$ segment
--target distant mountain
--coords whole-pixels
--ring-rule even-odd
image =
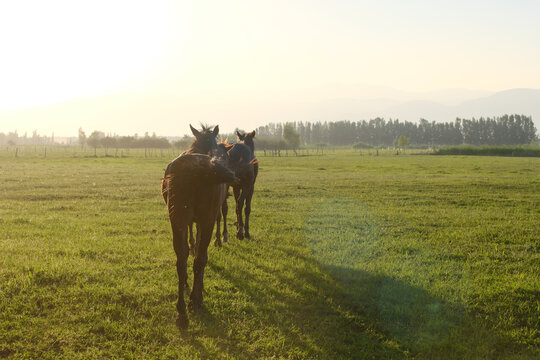
[[[493,117],[505,114],[523,114],[531,117],[540,132],[540,89],[513,89],[486,95],[487,92],[456,89],[427,93],[408,93],[395,91],[385,92],[385,88],[372,92],[336,87],[317,95],[318,101],[305,99],[305,94],[300,93],[294,98],[250,97],[246,94],[230,94],[225,92],[211,96],[183,97],[164,95],[130,94],[78,99],[53,104],[0,112],[0,132],[19,130],[19,134],[30,133],[35,129],[41,134],[49,134],[54,131],[57,136],[75,136],[80,126],[89,134],[94,130],[123,135],[138,133],[142,135],[147,131],[166,136],[181,136],[189,132],[189,124],[198,125],[198,123],[219,124],[223,132],[230,132],[237,127],[248,130],[270,122],[311,121],[366,120],[377,117],[391,118],[416,122],[422,117],[430,121],[454,121],[456,117],[464,118]],[[350,96],[339,96],[346,93],[350,89]],[[328,98],[330,93],[336,98]],[[376,97],[363,97],[371,94]]]
[[[466,117],[492,116],[508,113],[521,114],[531,116],[536,123],[537,127],[540,123],[540,89],[512,89],[496,93],[488,97],[467,101],[456,107],[456,116]]]
[[[531,116],[538,130],[540,130],[540,89],[512,89],[498,92],[489,96],[479,98],[462,102],[453,106],[444,105],[436,102],[425,100],[418,100],[405,102],[378,110],[376,113],[372,113],[371,116],[381,116],[387,118],[397,118],[415,122],[422,118],[432,121],[453,121],[457,117],[463,118],[494,117],[506,114],[522,114],[527,116]]]
[[[494,92],[478,90],[460,89],[455,89],[447,89],[443,90],[419,93],[414,94],[414,99],[420,99],[427,100],[444,105],[450,106],[454,106],[466,101],[491,96]]]
[[[452,106],[447,106],[433,101],[425,100],[416,100],[414,101],[404,102],[388,108],[379,110],[380,116],[387,118],[399,119],[405,121],[409,121],[416,122],[421,118],[438,121],[453,121],[455,117],[452,110]]]

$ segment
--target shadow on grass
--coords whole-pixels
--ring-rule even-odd
[[[364,207],[353,199],[322,199],[309,214],[305,223],[306,242],[311,254],[316,260],[322,270],[332,278],[341,295],[340,306],[362,316],[365,322],[385,339],[397,344],[402,354],[416,356],[423,358],[442,358],[447,359],[513,357],[518,356],[533,358],[533,354],[508,336],[494,329],[492,325],[468,312],[462,303],[452,303],[432,295],[425,289],[413,285],[406,280],[399,278],[404,275],[396,272],[395,277],[382,273],[373,273],[359,270],[364,267],[378,269],[370,264],[381,264],[379,260],[383,256],[388,261],[400,261],[399,257],[385,256],[388,244],[382,242],[380,226]],[[423,277],[430,272],[429,264],[423,264],[420,256],[417,261],[409,262],[407,266],[414,266],[413,276]],[[388,269],[397,268],[389,265]]]
[[[412,357],[446,359],[481,358],[495,358],[506,350],[509,340],[474,324],[460,305],[447,303],[419,288],[398,280],[344,267],[323,265],[304,251],[290,247],[276,247],[264,250],[275,259],[295,259],[300,266],[281,269],[258,258],[249,256],[248,250],[235,252],[236,260],[257,271],[244,273],[209,262],[210,269],[242,292],[248,303],[242,316],[228,326],[241,327],[241,323],[253,323],[249,329],[262,329],[259,334],[250,333],[240,334],[241,330],[235,328],[233,332],[252,346],[239,348],[230,345],[243,343],[227,332],[226,320],[227,314],[219,312],[211,313],[208,309],[196,316],[205,329],[204,334],[215,339],[222,353],[235,358],[268,358],[274,356],[288,358],[355,359],[403,359]],[[200,343],[192,343],[203,357],[207,354],[215,357],[219,355]]]
[[[431,295],[428,291],[396,278],[357,269],[359,261],[370,262],[370,256],[377,256],[379,231],[377,223],[353,203],[345,201],[331,202],[310,213],[305,225],[305,247],[279,240],[275,242],[253,240],[235,243],[221,249],[223,258],[230,258],[228,264],[211,257],[207,268],[229,299],[217,300],[219,291],[212,288],[207,289],[206,299],[208,308],[193,316],[202,328],[201,334],[212,338],[212,344],[194,339],[191,344],[202,357],[263,358],[383,359],[424,358],[446,359],[530,357],[525,349],[469,314],[461,304],[450,303]]]
[[[239,261],[256,270],[256,276],[219,266],[209,261],[209,267],[221,277],[238,288],[247,299],[246,315],[239,322],[255,322],[264,331],[259,335],[263,337],[273,335],[274,339],[263,339],[253,334],[242,334],[251,338],[254,347],[231,352],[227,355],[242,358],[263,358],[275,356],[286,358],[321,358],[325,359],[384,358],[400,359],[405,357],[396,344],[379,332],[366,320],[365,309],[361,308],[362,304],[351,302],[348,294],[343,290],[342,286],[320,269],[319,264],[312,258],[292,250],[279,248],[268,249],[276,259],[301,259],[302,268],[290,268],[284,272],[256,257],[250,257],[248,251],[235,253]],[[205,315],[198,317],[207,326],[224,321],[220,312],[209,316]],[[207,335],[220,337],[229,342],[231,337],[223,331],[213,330]]]
[[[492,324],[470,313],[460,304],[451,303],[430,294],[425,290],[386,276],[378,276],[345,267],[320,265],[334,280],[338,306],[344,314],[355,314],[375,333],[380,335],[379,339],[395,344],[401,355],[408,357],[434,359],[496,359],[500,358],[531,359],[537,358],[533,350],[522,344],[517,343],[509,336],[493,328]],[[378,354],[374,354],[377,359]]]

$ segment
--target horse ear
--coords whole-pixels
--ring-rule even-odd
[[[219,132],[219,126],[216,126],[213,131],[214,136],[217,136]]]
[[[249,134],[252,139],[255,138],[256,131],[254,130]]]
[[[236,133],[238,137],[238,139],[241,140],[239,141],[244,140],[245,135],[240,134],[240,133],[237,129]]]
[[[200,136],[200,132],[193,127],[192,126],[190,123],[190,128],[192,132],[195,137],[199,137]]]

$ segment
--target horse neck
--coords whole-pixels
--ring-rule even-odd
[[[229,154],[229,155],[231,159],[234,163],[246,163],[250,161],[253,155],[248,145],[242,142],[239,142],[233,149]]]
[[[252,152],[250,153],[254,154],[254,145],[253,140],[249,139],[252,141],[249,141],[243,140],[238,143],[241,143],[243,144]]]

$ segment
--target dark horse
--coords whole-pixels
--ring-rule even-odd
[[[227,222],[228,208],[227,199],[229,195],[228,188],[228,184],[222,184],[223,187],[222,192],[223,195],[222,200],[221,211],[218,211],[216,223],[215,245],[220,246],[222,245],[220,229],[221,224],[221,220],[223,217],[223,232],[222,234],[224,243],[227,243],[229,239],[228,237]],[[217,157],[221,163],[230,168],[229,153],[228,155],[229,150],[233,147],[233,144],[229,144],[228,139],[224,141],[223,140],[218,143]]]
[[[254,153],[254,144],[253,139],[255,136],[255,130],[247,134],[242,134],[237,131],[238,141],[228,152],[229,158],[229,168],[234,171],[238,181],[233,186],[234,195],[236,202],[237,228],[236,237],[239,239],[250,238],[249,225],[249,221],[251,210],[251,202],[254,190],[254,186],[258,172],[258,162]],[[242,218],[242,210],[244,206],[245,201],[245,224]]]
[[[190,294],[189,309],[195,312],[203,303],[203,283],[204,269],[208,259],[207,249],[211,239],[215,221],[223,198],[223,183],[232,183],[235,179],[234,173],[212,156],[216,155],[217,147],[216,137],[219,131],[218,125],[212,130],[206,127],[200,132],[190,126],[195,138],[190,148],[180,156],[173,160],[167,167],[162,184],[162,193],[168,208],[173,237],[173,244],[177,259],[176,265],[179,282],[178,286],[177,319],[177,325],[185,330],[189,324],[183,293],[184,288],[188,286],[187,281],[187,259],[189,255],[188,236],[188,228],[194,221],[197,225],[197,237],[193,267],[193,286]]]
[[[227,222],[228,208],[227,199],[229,195],[227,184],[221,184],[222,187],[221,211],[218,210],[216,222],[216,232],[214,244],[220,247],[222,246],[221,235],[221,220],[223,217],[223,242],[227,243],[229,239],[228,237]],[[233,144],[228,144],[228,140],[217,143],[217,151],[215,157],[222,165],[229,166],[229,161],[228,150],[233,147]],[[189,235],[190,253],[195,256],[196,241],[198,241],[200,236],[199,232],[194,236],[193,225],[189,225]]]

